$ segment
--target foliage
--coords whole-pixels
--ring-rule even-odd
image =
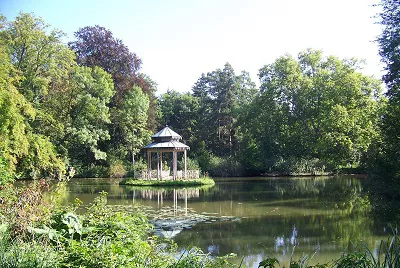
[[[200,114],[200,106],[199,99],[188,93],[183,94],[176,91],[168,90],[167,93],[162,94],[159,98],[159,107],[161,114],[161,123],[167,125],[173,129],[183,137],[183,142],[186,143],[186,141],[190,147],[192,145],[193,141],[197,139],[197,134],[199,131],[198,127]],[[197,150],[196,147],[192,149]]]
[[[316,158],[312,159],[298,158],[294,157],[290,157],[287,159],[278,159],[272,168],[273,172],[278,172],[279,174],[290,175],[303,175],[301,174],[309,175],[307,174],[316,175],[322,175],[327,173],[325,171],[326,167],[326,163],[323,162]]]
[[[0,267],[9,268],[14,267],[35,268],[39,267],[48,268],[60,267],[60,260],[55,248],[48,245],[44,245],[36,242],[20,242],[15,240],[10,242],[3,238],[0,242]]]
[[[125,94],[124,104],[123,102],[121,109],[116,109],[112,112],[113,116],[112,121],[116,121],[119,122],[119,129],[121,136],[119,139],[119,143],[118,148],[114,154],[116,156],[121,159],[127,159],[129,154],[133,165],[135,164],[135,156],[140,150],[150,139],[151,132],[147,129],[147,114],[149,107],[149,100],[139,87],[135,86],[129,92]]]
[[[4,157],[2,153],[0,153],[0,187],[3,185],[10,183],[11,183],[15,180],[14,179],[12,175],[9,171],[9,170],[6,159]]]
[[[121,178],[125,176],[127,172],[122,162],[121,161],[117,161],[110,164],[109,173],[109,177],[114,178]]]
[[[232,157],[228,157],[224,158],[212,155],[210,155],[209,163],[206,172],[213,176],[223,177],[234,176],[242,176],[243,172],[241,164],[236,160]]]
[[[109,173],[109,167],[101,165],[97,165],[91,164],[87,166],[82,166],[78,165],[74,167],[76,167],[76,173],[75,177],[80,178],[104,178],[108,177]]]
[[[261,163],[253,163],[254,166],[272,167],[281,158],[286,159],[290,157],[309,159],[317,158],[326,163],[330,169],[353,164],[359,164],[362,157],[367,151],[373,140],[378,136],[377,127],[378,118],[377,113],[380,96],[379,91],[379,82],[358,72],[358,62],[354,60],[341,60],[331,56],[323,59],[321,51],[308,50],[299,54],[297,60],[288,55],[279,58],[272,64],[267,65],[260,69],[259,75],[261,82],[261,97],[253,102],[249,108],[245,109],[241,119],[241,128],[244,133],[244,154],[247,148],[256,154],[253,158],[253,162],[262,161]]]
[[[75,34],[76,40],[69,43],[70,48],[76,52],[77,56],[77,61],[79,65],[92,67],[97,66],[102,68],[111,75],[114,82],[116,93],[109,107],[118,110],[123,107],[126,98],[126,94],[130,92],[136,86],[140,87],[143,92],[149,99],[151,109],[147,109],[147,116],[146,120],[149,128],[153,130],[156,128],[156,100],[155,96],[156,84],[146,75],[139,73],[141,66],[141,60],[136,54],[129,51],[128,47],[124,45],[122,41],[114,37],[112,33],[103,27],[97,26],[89,26],[79,29]],[[122,135],[119,121],[113,121],[111,132],[116,134],[112,136],[111,142],[115,148],[119,143],[119,139]],[[116,115],[111,116],[117,118]]]
[[[387,86],[388,90],[386,94],[388,98],[388,105],[383,117],[382,130],[384,135],[383,146],[383,155],[377,155],[378,159],[385,172],[394,174],[399,172],[400,160],[399,154],[400,148],[399,129],[398,119],[400,115],[400,90],[399,86],[400,80],[400,64],[399,53],[400,31],[400,5],[398,1],[390,0],[381,0],[380,3],[382,10],[379,16],[380,20],[379,23],[383,26],[383,30],[377,41],[379,45],[379,53],[382,58],[382,60],[386,65],[385,69],[387,73],[382,77]]]
[[[68,76],[69,69],[74,60],[74,56],[73,52],[63,45],[61,39],[64,35],[61,31],[53,30],[47,33],[49,27],[42,19],[27,13],[20,13],[13,22],[7,23],[5,28],[1,33],[10,54],[11,61],[17,70],[20,71],[24,79],[20,79],[19,89],[28,101],[33,103],[36,108],[40,108],[40,104],[44,101],[47,94],[52,83],[59,81]]]
[[[5,223],[13,236],[25,237],[28,232],[28,228],[48,217],[49,211],[58,204],[46,201],[43,197],[45,191],[49,190],[49,184],[44,180],[33,181],[29,186],[23,187],[18,187],[11,185],[0,186],[0,223]]]
[[[10,61],[4,53],[4,48],[0,43],[0,57],[2,57],[1,66],[3,76],[0,80],[0,145],[0,149],[5,160],[8,172],[15,173],[20,173],[25,176],[33,176],[35,179],[38,174],[57,175],[61,175],[64,171],[63,163],[58,157],[53,146],[45,136],[34,133],[28,120],[35,119],[36,111],[32,106],[16,88],[14,84],[19,82],[19,78],[13,75],[18,71],[12,66]]]
[[[237,111],[240,106],[250,103],[257,96],[257,90],[254,83],[251,80],[248,73],[244,72],[237,77],[230,63],[226,63],[223,69],[218,69],[212,72],[202,75],[197,81],[193,87],[193,95],[199,99],[200,105],[200,117],[198,120],[196,138],[200,140],[207,141],[207,148],[212,153],[218,156],[233,156],[238,144],[236,129]]]
[[[199,164],[197,160],[187,157],[186,160],[186,166],[187,170],[200,170]],[[181,159],[178,163],[178,169],[183,170],[184,168],[184,159]]]

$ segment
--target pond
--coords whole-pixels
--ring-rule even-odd
[[[130,210],[135,206],[141,206],[143,211],[155,226],[155,234],[173,238],[182,249],[192,246],[196,246],[213,255],[237,254],[236,262],[243,260],[243,267],[257,267],[259,262],[269,256],[274,257],[287,262],[293,253],[295,260],[306,254],[314,255],[312,263],[324,263],[338,257],[349,244],[349,241],[362,242],[371,248],[377,247],[381,239],[386,239],[392,232],[389,224],[393,219],[374,213],[367,179],[348,176],[344,177],[267,178],[217,178],[215,186],[211,187],[179,189],[169,188],[144,188],[118,185],[117,179],[113,181],[102,179],[73,179],[68,184],[68,198],[70,202],[77,198],[88,204],[102,191],[108,192],[108,204],[120,210]],[[396,212],[385,211],[386,216]]]

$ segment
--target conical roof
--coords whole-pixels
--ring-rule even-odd
[[[182,138],[183,137],[171,129],[167,126],[164,127],[164,128],[152,136],[152,139],[156,140],[161,139],[165,140],[166,139],[170,138],[170,140],[181,140]]]
[[[190,147],[178,141],[182,139],[182,136],[177,133],[171,129],[167,126],[164,127],[164,128],[152,136],[152,143],[148,144],[143,149],[152,150],[188,150],[191,148]]]

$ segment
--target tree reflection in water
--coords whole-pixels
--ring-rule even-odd
[[[100,189],[108,192],[108,204],[116,209],[137,211],[138,209],[149,216],[159,235],[171,237],[184,248],[193,244],[213,254],[222,255],[232,252],[238,254],[238,258],[245,257],[246,268],[256,265],[266,256],[277,253],[279,258],[289,258],[295,246],[296,255],[312,254],[318,249],[315,260],[321,262],[328,261],[340,254],[350,241],[361,241],[371,248],[375,246],[376,242],[390,234],[390,227],[385,230],[395,214],[394,209],[399,209],[395,205],[388,207],[381,194],[390,191],[397,191],[386,184],[355,177],[308,177],[306,178],[234,178],[216,179],[216,186],[207,189],[199,188],[176,189],[172,188],[128,187],[95,183],[92,190],[87,181],[80,186],[76,184],[70,185],[69,199],[80,198],[88,204]],[[397,204],[394,199],[390,204]]]

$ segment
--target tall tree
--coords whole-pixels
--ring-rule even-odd
[[[119,159],[127,158],[130,153],[132,166],[135,164],[135,156],[145,144],[149,141],[151,133],[147,127],[147,114],[149,107],[149,98],[143,93],[141,88],[135,85],[125,96],[125,100],[122,109],[118,109],[112,114],[119,118],[112,118],[119,121],[122,135],[120,145],[115,154]]]
[[[387,96],[388,98],[388,102],[387,109],[384,115],[382,127],[385,139],[384,140],[384,150],[385,156],[383,160],[386,171],[395,173],[400,171],[400,137],[398,133],[400,133],[400,125],[398,121],[400,117],[400,31],[400,5],[399,1],[393,0],[381,0],[382,12],[379,14],[380,18],[380,24],[384,27],[382,32],[378,39],[378,41],[380,48],[379,52],[382,58],[382,60],[386,65],[385,69],[387,73],[382,77],[388,88]]]
[[[13,50],[8,45],[9,40],[4,38],[6,32],[13,24],[8,24],[6,28],[1,28],[0,51],[0,154],[7,162],[8,171],[18,176],[36,178],[43,175],[52,176],[60,176],[64,171],[64,165],[58,156],[53,145],[46,136],[36,133],[30,124],[35,118],[37,111],[18,90],[16,86],[21,86],[24,73],[21,72],[12,64],[9,52]]]
[[[150,101],[150,108],[148,114],[148,124],[150,128],[156,129],[156,114],[152,111],[156,111],[155,83],[143,75],[139,73],[142,61],[135,53],[131,52],[128,48],[121,40],[114,37],[111,31],[97,25],[95,26],[88,26],[80,29],[75,33],[76,41],[70,42],[69,45],[77,54],[77,61],[79,65],[87,66],[91,67],[98,66],[102,68],[106,71],[111,74],[114,82],[116,93],[110,106],[119,108],[123,106],[124,96],[132,89],[134,85],[140,86],[143,91],[148,97]]]
[[[23,74],[23,79],[20,80],[17,86],[19,91],[24,95],[26,99],[34,104],[36,108],[39,108],[52,83],[58,80],[62,80],[66,78],[70,69],[74,64],[74,53],[65,46],[61,40],[64,34],[60,31],[56,30],[49,30],[49,25],[45,24],[42,19],[27,13],[20,13],[15,20],[7,24],[7,27],[2,31],[2,35],[8,47],[8,52],[11,57],[11,61],[17,70]]]
[[[204,118],[199,121],[203,124],[202,129],[205,131],[202,133],[203,139],[208,141],[208,148],[218,155],[228,155],[233,153],[233,150],[237,143],[235,131],[235,125],[239,106],[251,102],[257,94],[257,90],[255,84],[250,79],[248,73],[244,72],[240,75],[236,76],[234,70],[230,64],[226,63],[223,70],[220,69],[201,76],[193,87],[193,96],[200,98],[201,112]]]
[[[52,134],[54,142],[61,150],[65,150],[66,155],[74,165],[88,165],[94,163],[98,160],[105,160],[107,156],[100,146],[101,143],[110,139],[110,137],[107,126],[110,122],[110,113],[108,105],[114,93],[112,77],[99,67],[89,67],[75,66],[71,71],[68,78],[59,84],[54,84],[49,92],[48,97],[42,106],[45,113],[53,122],[49,127],[49,131],[56,128],[56,133]]]
[[[184,142],[190,145],[197,139],[197,135],[199,131],[199,122],[200,106],[199,99],[195,97],[189,93],[180,93],[176,91],[169,91],[159,97],[159,105],[161,113],[161,121],[163,124],[167,124],[171,127],[176,131],[182,135]],[[197,148],[192,148],[195,150]]]
[[[323,57],[321,51],[308,50],[299,54],[298,60],[288,55],[278,58],[274,63],[264,66],[260,71],[259,75],[261,83],[261,98],[255,101],[243,121],[248,127],[248,140],[250,149],[255,147],[264,154],[265,167],[272,165],[278,157],[286,158],[290,157],[310,159],[317,158],[334,167],[351,164],[357,165],[376,135],[377,115],[380,87],[379,82],[358,72],[358,63],[354,60],[341,60],[335,57]]]

